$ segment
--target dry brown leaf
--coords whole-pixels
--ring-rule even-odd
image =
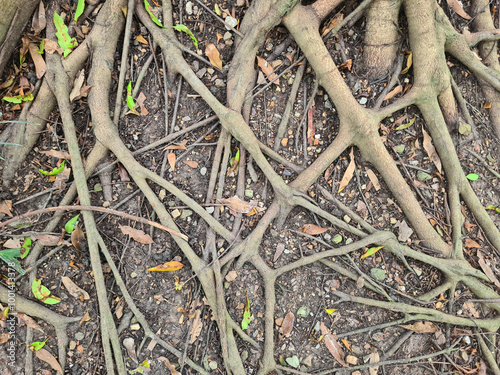
[[[307,132],[307,139],[309,146],[313,146],[315,139],[315,126],[314,122],[315,106],[314,100],[313,100],[307,114],[308,119]]]
[[[43,333],[45,332],[43,330],[33,318],[23,313],[17,313],[17,317],[24,321],[25,324],[29,327],[33,329],[35,329]]]
[[[74,230],[71,234],[71,242],[76,249],[80,251],[81,249],[81,243],[85,240],[85,236],[83,230],[78,226],[76,226]]]
[[[33,15],[32,22],[32,26],[34,30],[35,35],[39,34],[39,33],[45,29],[46,25],[46,21],[45,8],[42,0],[39,5],[38,11],[36,11]]]
[[[54,370],[60,372],[62,375],[63,371],[59,363],[55,357],[47,350],[43,348],[40,349],[35,351],[34,351],[37,358],[49,364]]]
[[[63,50],[58,44],[58,43],[50,39],[44,39],[44,51],[50,54],[52,54],[56,52],[60,54],[61,55],[63,54]]]
[[[165,150],[187,150],[186,146],[185,145],[187,144],[187,140],[184,141],[179,143],[172,144],[174,145],[170,145],[166,147],[165,146]]]
[[[481,268],[488,278],[499,288],[500,288],[500,282],[495,275],[490,267],[486,262],[482,253],[480,250],[477,250],[477,255],[479,259],[479,264]]]
[[[81,97],[81,89],[83,85],[85,78],[85,74],[84,69],[83,69],[78,72],[78,73],[74,81],[73,87],[69,97],[70,101],[71,102]]]
[[[69,294],[74,297],[81,300],[82,301],[90,299],[90,297],[88,293],[84,290],[77,286],[69,277],[65,276],[64,275],[61,279]]]
[[[429,157],[436,167],[440,174],[441,172],[442,174],[442,168],[441,161],[432,143],[432,139],[428,133],[426,132],[424,128],[422,128],[423,138],[423,146]]]
[[[313,224],[306,224],[300,228],[299,227],[299,231],[310,235],[316,235],[321,234],[327,231],[329,229],[327,228],[323,228]]]
[[[146,98],[145,94],[141,91],[138,96],[136,100],[136,105],[139,106],[141,116],[145,116],[149,113],[148,112],[144,104]]]
[[[336,360],[344,367],[348,367],[343,358],[344,353],[340,344],[335,334],[330,333],[330,332],[323,322],[320,322],[320,326],[321,332],[323,336],[323,340],[329,351]]]
[[[46,63],[41,54],[38,53],[39,49],[34,43],[30,43],[29,46],[29,51],[35,66],[36,74],[38,79],[42,78],[45,73],[47,69]]]
[[[12,217],[13,216],[11,212],[12,208],[12,201],[10,200],[4,200],[0,201],[0,213],[7,215]]]
[[[232,270],[230,271],[229,271],[225,278],[226,281],[231,282],[235,280],[237,276],[237,271],[233,270]]]
[[[352,59],[348,59],[343,63],[338,66],[339,71],[340,70],[342,69],[346,69],[350,71],[351,71],[352,67]]]
[[[122,182],[129,182],[130,180],[130,178],[127,171],[123,166],[122,164],[118,163],[118,165],[119,175]]]
[[[251,212],[253,208],[257,206],[257,202],[254,201],[248,202],[242,200],[236,196],[226,199],[220,199],[219,202],[225,205],[229,206],[230,211],[233,212],[238,213],[242,213],[246,214]]]
[[[394,96],[402,92],[403,87],[400,85],[398,85],[385,96],[383,100],[385,101],[388,100],[392,99]]]
[[[321,32],[321,36],[323,37],[327,34],[334,28],[342,21],[344,17],[342,13],[337,13],[326,26],[324,26]]]
[[[4,334],[0,334],[0,344],[2,344],[8,342],[10,338],[10,334],[8,333],[2,333]]]
[[[169,154],[168,152],[167,159],[169,164],[173,172],[175,169],[176,159],[176,155],[174,153],[170,152]]]
[[[60,236],[45,234],[30,234],[30,238],[34,241],[39,241],[41,245],[46,246],[56,246],[61,242],[61,238]]]
[[[162,356],[158,357],[159,362],[160,361],[170,370],[171,374],[172,375],[181,375],[181,373],[175,369],[175,366],[170,363],[168,359]]]
[[[378,352],[375,350],[377,349],[373,349],[372,353],[371,353],[369,362],[370,364],[374,364],[380,361],[380,358]],[[375,367],[370,367],[369,370],[370,375],[377,375],[379,366],[373,366]]]
[[[136,40],[141,43],[147,45],[148,45],[148,41],[141,35],[137,35],[139,36],[136,36]]]
[[[284,319],[283,319],[279,332],[278,342],[282,342],[281,341],[284,337],[288,337],[293,329],[295,316],[292,312],[288,312]]]
[[[353,176],[355,169],[356,166],[354,160],[353,148],[351,148],[350,155],[350,162],[348,166],[340,183],[338,193],[345,189],[345,188],[349,183]]]
[[[208,43],[205,50],[205,54],[209,59],[212,65],[221,70],[223,69],[222,67],[222,63],[219,52],[214,44],[210,43]]]
[[[53,149],[52,150],[46,151],[38,151],[41,153],[45,155],[59,159],[63,159],[70,160],[70,154],[66,152]]]
[[[434,333],[438,331],[439,329],[431,322],[425,321],[427,322],[420,322],[420,321],[413,324],[406,325],[402,325],[400,326],[407,329],[418,333]]]
[[[395,120],[395,121],[392,126],[394,129],[397,128],[402,125],[402,124],[408,117],[408,115],[404,115]]]
[[[259,56],[257,56],[258,65],[261,69],[263,73],[267,76],[268,80],[270,81],[277,77],[272,67],[266,60]],[[274,81],[274,84],[279,85],[279,79],[278,79]]]
[[[380,190],[381,188],[381,186],[377,177],[374,172],[370,169],[367,168],[366,171],[368,176],[376,191]]]
[[[469,302],[464,302],[463,307],[463,308],[467,310],[473,318],[480,318],[480,314],[479,313],[475,307],[473,302],[467,301]]]
[[[219,43],[220,40],[223,39],[223,36],[217,32],[216,35],[217,39],[217,43]]]
[[[135,348],[135,342],[134,338],[130,337],[128,337],[123,340],[123,345],[127,350],[127,352],[130,358],[136,363],[138,363],[138,360]]]
[[[194,161],[187,160],[182,162],[185,162],[183,163],[189,166],[190,168],[194,168],[193,169],[198,167],[198,162]]]
[[[482,247],[477,242],[469,238],[468,238],[466,239],[465,240],[465,247],[473,248],[477,248],[479,249]]]
[[[466,13],[463,8],[461,3],[457,0],[447,0],[447,2],[451,9],[461,17],[467,20],[471,20],[471,16]]]
[[[129,226],[125,226],[119,225],[119,227],[123,234],[128,235],[136,241],[145,244],[150,244],[154,243],[154,242],[150,236],[142,231],[142,230],[135,229]]]
[[[275,254],[274,255],[273,262],[276,262],[278,260],[285,248],[285,245],[283,243],[279,243],[276,248]]]
[[[191,331],[189,343],[192,344],[196,341],[197,337],[200,335],[203,325],[203,323],[201,317],[201,312],[198,308],[195,313],[195,316],[192,323],[191,327]]]

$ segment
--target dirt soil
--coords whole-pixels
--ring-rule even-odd
[[[275,357],[285,367],[296,357],[301,363],[297,370],[305,372],[319,372],[339,366],[321,340],[320,323],[328,324],[342,341],[350,365],[363,364],[376,352],[381,358],[408,330],[397,325],[384,328],[382,324],[402,318],[401,314],[354,303],[336,304],[335,291],[376,299],[376,294],[362,287],[368,278],[377,278],[395,298],[400,292],[415,297],[438,286],[443,276],[430,266],[410,260],[411,273],[401,260],[382,251],[362,260],[363,251],[357,251],[348,256],[331,259],[364,275],[354,282],[321,263],[314,263],[281,276],[277,283],[276,334],[289,311],[295,315],[294,329],[276,344]],[[120,217],[95,213],[98,226],[133,298],[146,317],[153,331],[212,373],[223,373],[223,364],[215,331],[217,327],[195,276],[189,267],[170,272],[148,272],[149,268],[174,260],[187,264],[179,248],[164,231]],[[79,251],[69,244],[38,266],[37,278],[62,302],[49,308],[65,316],[88,317],[86,321],[69,325],[69,374],[106,374],[101,345],[98,304],[85,242]],[[374,185],[375,169],[354,149],[355,175],[345,189],[338,193],[341,180],[351,159],[347,151],[307,193],[325,209],[350,221],[322,192],[326,190],[378,229],[393,231],[407,244],[424,252],[381,178],[379,187]],[[146,115],[127,114],[120,119],[119,135],[130,150],[135,151],[165,136],[165,109],[168,108],[169,127],[174,120],[172,114],[178,102],[173,130],[178,131],[213,115],[210,109],[184,81],[177,99],[178,86],[169,87],[168,104],[164,99],[162,54],[158,51],[139,89],[145,96]],[[404,165],[404,176],[422,201],[428,216],[446,241],[452,241],[443,196],[445,181],[435,168],[423,146],[422,119],[417,109],[411,108],[397,113],[381,124],[380,131],[394,149],[393,158]],[[204,205],[216,145],[221,129],[216,120],[207,125],[185,134],[168,144],[135,156],[141,164],[158,173],[164,168],[164,177]],[[484,204],[500,206],[500,183],[469,150],[481,155],[489,167],[498,171],[499,143],[489,126],[487,107],[475,78],[461,65],[449,58],[454,78],[461,89],[473,117],[479,141],[472,136],[465,137],[456,130],[452,133],[465,172],[480,175],[472,186]],[[281,228],[271,226],[265,235],[259,252],[269,266],[278,267],[304,256],[357,240],[354,236],[330,226],[327,222],[304,210],[295,208]],[[65,190],[54,189],[53,179],[40,174],[39,169],[52,170],[55,159],[42,153],[51,150],[66,151],[58,113],[54,112],[38,143],[10,188],[0,187],[0,200],[12,200],[14,215],[57,205]],[[338,120],[326,93],[320,87],[314,98],[313,122],[316,141],[305,146],[300,125],[315,82],[314,72],[307,68],[286,130],[287,142],[278,153],[300,166],[309,165],[338,132]],[[132,339],[132,349],[123,348],[128,370],[135,370],[146,358],[151,362],[150,374],[169,373],[158,358],[162,356],[179,365],[183,374],[195,374],[164,349],[148,340],[144,343],[142,331],[129,311],[109,269],[105,267],[107,291],[122,342]],[[207,12],[196,6],[192,15],[183,14],[185,24],[193,31],[200,43],[214,43],[220,52],[224,68],[223,74],[190,56],[186,57],[195,72],[218,99],[224,103],[226,72],[233,53],[234,33],[230,33]],[[350,59],[352,64],[342,70],[354,96],[368,107],[373,106],[388,79],[371,82],[363,69],[361,57],[364,21],[362,17],[352,29],[343,29],[337,37],[329,37],[326,43],[338,66]],[[247,265],[226,274],[224,285],[228,310],[235,322],[242,322],[247,298],[251,306],[252,319],[246,333],[259,343],[263,343],[264,301],[262,282],[256,270]],[[256,97],[250,115],[250,124],[261,141],[271,148],[298,68],[294,67]],[[462,336],[463,348],[451,356],[456,368],[444,357],[408,364],[386,365],[379,373],[400,374],[475,373],[481,364],[472,330],[451,328],[451,338]],[[154,220],[152,210],[122,167],[114,166],[111,177],[112,201],[105,202],[99,177],[89,179],[93,206],[110,206],[130,214]],[[195,251],[202,253],[207,230],[204,221],[174,197],[154,185],[156,191]],[[436,343],[450,327],[436,323],[437,331],[433,333],[413,333],[397,350],[393,358],[403,359],[436,352]],[[135,18],[132,27],[133,42],[131,52],[134,64],[127,81],[136,81],[138,72],[152,52],[146,29]],[[245,197],[265,210],[273,199],[272,188],[255,165],[255,173],[245,175]],[[90,114],[84,97],[73,104],[81,151],[84,157],[94,142]],[[466,287],[459,286],[456,291],[457,315],[484,317],[479,304],[460,302],[472,296]],[[469,261],[478,268],[476,240],[486,241],[469,213],[464,211],[468,236],[475,239],[465,251]],[[238,339],[239,352],[246,356],[245,367],[248,374],[255,374],[261,353],[248,343]],[[289,36],[284,28],[278,27],[270,35],[258,55],[265,59]],[[33,341],[47,340],[46,348],[54,354],[58,352],[54,329],[37,319],[41,329],[34,331]],[[270,62],[280,75],[291,63],[290,54],[297,53],[297,46],[292,43]],[[17,230],[0,240],[24,238],[30,232],[40,231],[48,215],[32,218],[30,227]],[[206,205],[208,212],[221,209],[220,222],[230,230],[236,217],[215,200]],[[24,374],[22,363],[26,349],[24,325],[17,330],[19,370],[11,374]],[[88,293],[88,299],[75,299],[61,282],[64,275]],[[153,243],[141,243],[122,233],[120,226],[129,226],[151,236]],[[217,4],[241,20],[246,8],[224,0]],[[237,174],[233,172],[226,179],[223,198],[235,196]],[[245,217],[240,235],[244,237],[256,225],[262,213]],[[273,161],[273,165],[286,182],[293,180],[297,173]],[[500,277],[500,261],[497,253],[489,252],[488,261],[495,274]],[[30,286],[26,277],[20,279],[18,292],[33,299]],[[308,223],[325,229],[320,235],[300,232]],[[37,374],[50,374],[49,365],[35,358]],[[18,113],[4,101],[1,109],[5,119]],[[36,83],[33,64],[29,60],[24,74]],[[163,164],[166,152],[176,154],[175,165]],[[408,73],[399,77],[401,85],[412,84],[412,75]],[[394,130],[394,122],[414,123],[405,130]],[[443,295],[440,302],[430,302],[434,307],[444,309],[447,300]],[[6,361],[5,347],[0,346],[0,364]],[[220,242],[218,248],[221,253],[231,244]],[[233,141],[232,157],[236,156],[238,144]],[[500,226],[500,215],[492,213],[495,223]],[[63,222],[67,222],[75,213],[67,213]],[[191,41],[184,34],[183,43],[187,46]],[[207,6],[214,9],[215,2],[208,0]],[[449,14],[455,22],[460,22],[457,15]]]

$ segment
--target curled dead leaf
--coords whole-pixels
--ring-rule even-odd
[[[291,312],[288,312],[284,319],[283,320],[279,331],[279,335],[278,342],[280,342],[284,337],[288,337],[293,329],[295,315]]]
[[[345,189],[345,188],[349,183],[353,177],[356,165],[354,159],[353,148],[351,148],[350,155],[350,162],[344,174],[339,186],[338,193]]]
[[[268,80],[270,81],[277,77],[278,76],[274,73],[274,69],[272,67],[266,60],[259,56],[257,56],[258,65],[261,69],[263,73],[267,76]],[[279,79],[274,80],[274,84],[279,85]]]
[[[299,231],[310,235],[316,235],[321,234],[327,231],[329,229],[327,228],[323,228],[313,224],[306,224],[300,228]]]
[[[68,291],[70,295],[76,298],[81,300],[82,302],[85,300],[89,300],[90,298],[89,294],[84,290],[75,284],[69,277],[65,276],[64,275],[61,279],[64,285]]]
[[[142,231],[142,230],[135,229],[129,226],[125,226],[119,225],[119,227],[123,234],[128,235],[132,238],[138,242],[145,244],[150,244],[154,243],[154,242],[150,236]]]

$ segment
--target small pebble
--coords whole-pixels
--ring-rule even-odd
[[[365,105],[367,103],[368,99],[366,97],[362,97],[359,101],[359,102],[361,105]]]
[[[81,332],[77,332],[75,335],[75,339],[79,341],[79,340],[83,340],[84,336],[85,335]]]
[[[227,30],[231,30],[231,27],[236,27],[238,23],[238,21],[237,19],[230,16],[227,16],[225,19],[225,26]]]
[[[185,209],[182,211],[181,218],[182,219],[184,219],[192,215],[194,213],[191,210]]]
[[[74,350],[75,349],[77,344],[76,343],[75,341],[70,341],[69,348],[70,350]]]
[[[254,194],[253,190],[249,189],[245,190],[245,197],[252,198],[253,198]]]
[[[210,214],[212,214],[215,210],[216,209],[212,206],[208,207],[206,207],[205,210]]]
[[[225,83],[223,79],[216,79],[215,84],[216,87],[224,87],[225,85]]]
[[[174,219],[180,216],[181,214],[179,210],[177,209],[176,209],[172,211],[171,214]]]
[[[211,75],[214,74],[215,70],[212,68],[207,68],[207,72]]]
[[[200,170],[200,174],[203,176],[206,175],[207,172],[207,168],[206,167],[202,167]]]
[[[190,1],[189,0],[186,4],[186,10],[187,14],[192,15],[193,13],[193,3]]]
[[[230,40],[231,38],[232,40],[232,33],[228,31],[224,34],[223,39],[226,41]]]
[[[136,331],[140,330],[140,324],[136,323],[132,324],[131,324],[129,328],[131,329],[129,330]]]

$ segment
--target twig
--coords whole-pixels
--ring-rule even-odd
[[[196,2],[200,5],[206,10],[213,16],[221,22],[226,26],[228,27],[239,36],[244,39],[245,35],[244,35],[233,27],[229,25],[220,17],[214,12],[206,5],[201,1],[200,0],[196,0]]]

